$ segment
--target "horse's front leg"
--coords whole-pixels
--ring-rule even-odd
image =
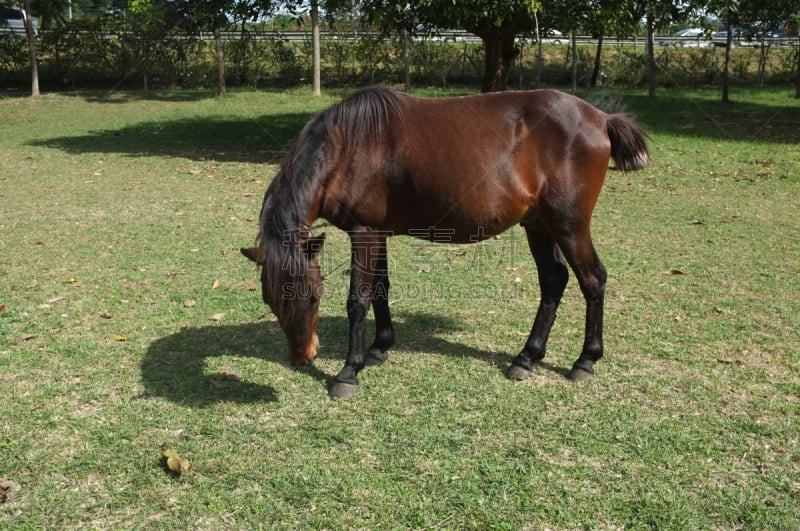
[[[366,363],[365,332],[365,323],[372,298],[373,288],[373,283],[380,253],[380,237],[368,230],[350,232],[351,246],[351,263],[350,286],[347,304],[347,312],[349,324],[349,348],[345,364],[334,380],[329,390],[329,397],[334,398],[346,398],[352,396],[358,390],[358,382],[357,375],[364,367]]]

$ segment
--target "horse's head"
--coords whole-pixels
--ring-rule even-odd
[[[324,287],[320,272],[318,256],[324,242],[325,234],[318,236],[288,241],[278,248],[270,250],[263,246],[241,249],[242,254],[262,267],[261,273],[262,295],[264,301],[275,314],[288,341],[288,354],[290,363],[295,366],[311,364],[316,356],[318,343],[316,331],[319,303],[324,291]]]

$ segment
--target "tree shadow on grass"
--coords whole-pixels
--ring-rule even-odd
[[[737,142],[766,142],[776,144],[795,144],[800,142],[800,129],[796,126],[800,119],[800,107],[795,100],[787,97],[783,106],[766,105],[745,100],[746,95],[731,103],[722,103],[714,93],[714,98],[683,94],[678,91],[667,91],[653,99],[643,95],[626,95],[623,99],[626,108],[644,124],[649,132],[682,137]]]
[[[178,157],[193,160],[212,160],[222,162],[278,163],[282,160],[291,142],[310,118],[310,113],[285,113],[276,115],[266,115],[245,120],[240,118],[201,117],[161,121],[151,121],[117,129],[105,129],[93,131],[82,135],[51,138],[29,142],[32,146],[58,149],[71,154],[99,153],[118,154],[133,157],[158,156]]]
[[[194,407],[207,407],[220,402],[273,402],[278,400],[278,391],[270,385],[247,381],[246,376],[206,372],[206,359],[224,356],[253,357],[291,369],[286,356],[286,341],[282,331],[274,323],[257,322],[249,324],[229,326],[209,326],[187,329],[154,341],[145,353],[140,366],[145,397],[156,396]],[[511,360],[510,356],[486,351],[449,341],[437,336],[438,331],[458,330],[458,323],[450,318],[427,314],[401,314],[396,316],[395,325],[401,348],[404,338],[408,338],[414,349],[454,357],[468,357],[484,361],[500,370]],[[319,334],[325,338],[325,347],[319,356],[344,360],[347,348],[348,323],[346,317],[321,317],[318,326]],[[318,381],[327,388],[335,375],[325,373],[313,365],[296,370]],[[559,372],[555,367],[542,366],[547,369]]]

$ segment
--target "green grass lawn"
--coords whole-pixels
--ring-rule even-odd
[[[287,366],[284,337],[259,295],[257,270],[237,252],[254,241],[262,195],[288,142],[314,112],[338,100],[339,92],[314,100],[305,92],[235,92],[220,100],[205,92],[89,93],[46,95],[36,102],[13,94],[0,94],[0,481],[0,528],[279,528],[791,529],[800,523],[800,221],[800,104],[786,91],[734,91],[735,105],[721,105],[716,92],[661,93],[654,101],[637,91],[616,94],[650,131],[653,163],[641,173],[610,172],[593,221],[596,246],[609,271],[606,319],[606,357],[597,365],[598,377],[577,386],[563,377],[582,346],[584,303],[573,277],[551,338],[548,359],[523,383],[508,382],[502,371],[524,343],[538,300],[535,270],[519,227],[475,247],[438,246],[400,237],[389,243],[398,342],[386,365],[362,372],[360,392],[350,400],[329,401],[326,384],[343,364],[346,347],[347,237],[330,227],[323,260],[326,288],[320,318],[321,355],[313,368],[295,370]],[[166,448],[175,449],[191,466],[180,478],[167,472],[159,460]]]

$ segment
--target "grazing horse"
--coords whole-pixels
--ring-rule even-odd
[[[568,263],[577,278],[586,303],[585,339],[581,353],[568,376],[577,381],[594,375],[593,365],[603,356],[602,328],[606,271],[595,250],[590,233],[590,221],[610,160],[622,171],[642,169],[649,159],[645,132],[627,114],[608,114],[573,96],[550,90],[493,93],[462,97],[434,99],[415,97],[381,86],[357,92],[312,118],[301,132],[264,195],[257,246],[241,252],[261,267],[262,297],[275,314],[288,341],[289,361],[294,365],[311,364],[316,355],[318,309],[323,290],[318,257],[326,235],[312,235],[311,226],[319,217],[349,234],[351,246],[350,288],[346,306],[349,323],[349,348],[345,364],[329,388],[330,397],[349,397],[357,391],[357,375],[366,365],[384,362],[395,339],[388,302],[389,284],[386,248],[388,235],[410,235],[434,241],[469,243],[497,235],[518,223],[524,228],[537,267],[541,296],[530,335],[506,373],[510,379],[522,380],[545,355],[547,341],[568,278]],[[374,342],[366,349],[364,324],[371,304],[377,329]]]

